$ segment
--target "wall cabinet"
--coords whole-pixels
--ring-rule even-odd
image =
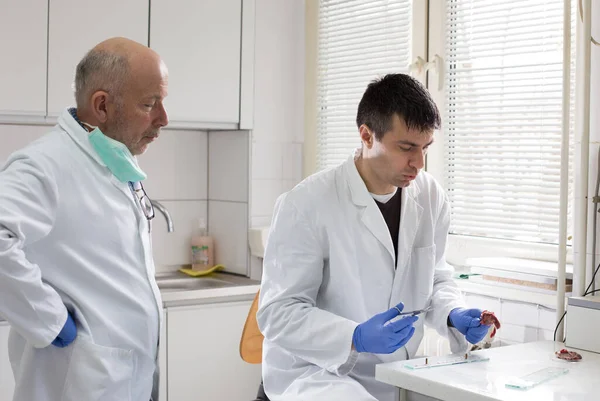
[[[125,37],[146,45],[148,44],[148,0],[106,0],[99,2],[92,0],[75,1],[69,0],[53,0],[49,2],[48,61],[48,116],[58,116],[64,108],[75,104],[74,93],[74,82],[76,66],[87,51],[103,40],[116,36]]]
[[[18,1],[0,1],[0,53],[2,61],[0,65],[0,115],[44,116],[46,112],[46,81],[48,0],[22,0]]]
[[[126,37],[155,49],[164,59],[169,70],[169,95],[166,102],[172,128],[207,129],[252,129],[254,37],[254,0],[132,0],[125,2],[114,0],[103,1],[83,0],[76,2],[69,0],[23,0],[18,2],[0,2],[0,35],[8,40],[0,40],[0,52],[3,56],[0,71],[0,122],[29,124],[33,122],[53,124],[64,108],[75,105],[74,84],[76,66],[87,51],[103,40],[117,36]]]
[[[171,120],[179,122],[233,123],[239,122],[241,23],[241,0],[152,0],[151,5],[150,46],[162,56],[169,70],[169,95],[165,103]]]

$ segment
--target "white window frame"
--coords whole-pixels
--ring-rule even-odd
[[[551,262],[558,262],[558,245],[546,244],[538,244],[518,241],[497,239],[450,234],[448,240],[447,253],[446,257],[449,263],[459,266],[465,265],[468,258],[483,257],[508,257],[539,260]],[[444,56],[446,52],[445,45],[446,41],[445,30],[446,0],[428,0],[429,5],[428,36],[429,34],[427,62],[433,61],[437,55]],[[446,189],[444,142],[445,144],[444,127],[435,132],[435,144],[431,146],[427,156],[426,171],[430,172]],[[445,121],[445,88],[438,86],[439,74],[434,70],[429,68],[427,78],[427,86],[440,111],[443,121]],[[573,257],[573,251],[570,245],[567,250],[567,263],[572,263]],[[575,163],[571,158],[568,163]]]
[[[535,244],[517,241],[465,236],[449,234],[446,258],[450,264],[457,266],[465,265],[466,259],[477,257],[509,257],[554,262],[558,262],[558,245],[544,244]],[[317,104],[317,64],[319,11],[319,0],[306,1],[306,60],[305,123],[304,162],[303,176],[306,177],[316,172],[317,139],[316,126]],[[419,57],[426,63],[435,61],[437,55],[445,56],[445,20],[446,0],[414,0],[413,7],[412,40],[413,38],[411,61],[416,62]],[[429,150],[425,170],[430,173],[446,188],[445,176],[444,131],[443,127],[435,133],[435,143]],[[444,89],[438,86],[439,79],[438,72],[433,69],[412,72],[413,76],[427,86],[443,117],[445,96]],[[573,263],[573,248],[569,246],[567,252],[567,263]],[[573,159],[568,163],[574,163]]]
[[[307,0],[306,4],[305,25],[305,59],[305,134],[303,150],[303,177],[306,178],[317,171],[317,125],[318,57],[319,4],[320,0]],[[412,10],[413,14],[411,55],[410,60],[415,60],[419,57],[425,61],[427,54],[428,0],[413,0]],[[415,72],[412,76],[417,79],[425,85],[427,73],[423,68],[420,72]],[[355,133],[358,142],[359,136],[358,127]]]

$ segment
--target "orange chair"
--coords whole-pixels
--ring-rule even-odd
[[[240,356],[245,362],[253,364],[260,364],[262,361],[262,346],[264,338],[258,327],[256,316],[260,291],[256,295],[251,306],[244,326],[240,343]],[[256,399],[253,401],[269,401],[269,399],[265,393],[262,382],[261,382],[258,390]]]
[[[258,325],[256,318],[256,314],[258,309],[258,303],[260,291],[256,295],[250,309],[244,326],[240,343],[240,356],[245,362],[253,364],[260,364],[262,361],[262,346],[264,337],[260,331]]]

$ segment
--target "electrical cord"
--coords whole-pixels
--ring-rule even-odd
[[[596,211],[596,204],[600,202],[600,197],[599,199],[600,191],[600,147],[598,153],[599,160],[596,183],[595,192],[593,200],[594,207],[593,220],[593,226],[592,255],[592,266],[594,266],[596,262],[595,260],[596,246],[596,239],[597,213],[600,213],[600,209]],[[593,274],[588,286],[585,291],[583,295],[584,297],[588,295],[593,294],[600,291],[600,289],[593,289],[591,292],[590,290],[595,284],[596,277],[600,269],[600,265],[599,263]],[[555,328],[553,338],[555,342],[558,329],[560,326],[566,315],[567,312],[566,309],[561,318],[557,324]],[[563,342],[566,340],[566,336],[562,341]]]
[[[597,213],[600,213],[600,209],[595,211],[593,221],[593,239],[592,243],[593,248],[592,253],[592,266],[595,265],[596,241],[596,233],[597,217]],[[593,294],[600,291],[600,289],[595,289],[591,291],[590,290],[595,284],[596,277],[600,269],[600,265],[599,263],[595,270],[587,288],[586,289],[583,295],[584,297],[588,295]],[[593,198],[594,209],[596,209],[596,204],[600,201],[599,197],[600,191],[600,147],[599,149],[599,159],[595,193],[594,200]],[[567,313],[566,309],[561,318],[557,324],[554,331],[553,340],[556,341],[556,337],[558,329],[559,328]],[[562,339],[563,343],[566,339],[566,337]]]
[[[586,290],[583,295],[584,297],[588,295],[593,294],[597,292],[600,292],[600,289],[589,291],[592,285],[595,281],[595,278],[597,274],[600,269],[600,263],[595,270],[595,271]],[[554,331],[553,340],[556,341],[556,337],[558,329],[559,328],[567,313],[567,311],[565,311],[556,326]],[[564,342],[566,338],[565,338],[560,342]]]
[[[596,230],[597,218],[597,213],[600,213],[600,209],[593,214],[593,238],[592,266],[596,265],[595,264]],[[595,194],[593,201],[594,206],[595,205],[600,202],[599,194],[600,184],[600,147],[599,150],[599,156],[598,171],[596,183]],[[595,283],[596,276],[600,268],[600,263],[594,272],[594,273],[586,290],[583,295],[584,297],[593,293],[600,292],[600,289],[595,289],[590,292],[590,289]],[[558,329],[559,328],[567,313],[566,309],[554,330],[553,338],[555,342]],[[582,0],[578,0],[578,4],[579,16],[582,22],[583,20],[583,9]],[[600,47],[600,43],[592,35],[591,40],[592,44]],[[562,341],[563,343],[566,339],[566,336]]]
[[[595,270],[591,280],[590,279],[590,283],[586,289],[586,290],[583,295],[584,296],[586,296],[592,293],[598,291],[596,290],[590,291],[590,289],[595,281],[596,276],[600,268],[600,263]]]
[[[556,341],[556,337],[558,329],[560,326],[560,325],[565,317],[567,312],[566,313],[566,309],[562,316],[555,328],[553,337],[553,341],[557,342]]]

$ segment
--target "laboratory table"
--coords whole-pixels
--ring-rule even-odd
[[[422,369],[412,370],[404,366],[406,361],[381,364],[376,366],[376,380],[444,401],[600,401],[600,354],[572,349],[582,355],[582,360],[578,362],[568,362],[556,359],[554,352],[566,347],[562,343],[549,341],[534,342],[486,349],[472,352],[472,354],[489,357],[488,361],[441,366]],[[530,374],[546,367],[555,367],[568,369],[567,373],[525,390],[509,388],[504,385],[510,380]]]

